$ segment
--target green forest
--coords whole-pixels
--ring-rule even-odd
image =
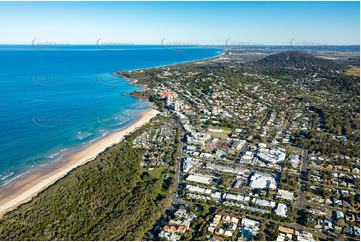
[[[29,202],[6,214],[0,219],[0,240],[140,240],[169,205],[171,196],[167,193],[171,193],[174,188],[173,182],[174,170],[162,168],[158,173],[156,169],[149,171],[142,168],[139,164],[145,152],[144,148],[133,148],[132,140],[153,123],[150,123],[129,136],[122,142],[113,146],[101,154],[94,160],[78,168],[41,193]]]

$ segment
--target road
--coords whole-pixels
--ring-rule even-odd
[[[307,184],[307,150],[302,149],[302,156],[300,169],[299,196],[297,203],[297,209],[302,210],[306,204],[305,195],[306,188]],[[320,239],[327,240],[328,236],[321,231],[309,228],[297,223],[292,223],[292,224],[269,219],[253,215],[247,214],[247,217],[255,219],[264,221],[268,223],[272,223],[290,228],[301,231],[306,231],[311,233],[315,235]],[[181,190],[182,182],[182,178],[181,161],[183,157],[183,143],[182,148],[179,152],[177,166],[176,170],[177,188],[172,198],[172,202],[169,208],[171,210],[175,209],[175,205],[182,204],[190,205],[194,203],[186,201],[179,197]],[[155,228],[152,232],[154,233],[159,227],[163,225],[166,220],[167,216],[163,216],[156,224]],[[236,160],[238,161],[245,151],[247,150],[249,143],[247,143],[240,152]],[[270,111],[265,118],[262,123],[264,123],[270,115]],[[182,130],[181,134],[182,138],[184,134],[184,130]]]
[[[307,185],[307,151],[306,153],[304,149],[302,149],[302,162],[300,167],[300,171],[299,190],[299,196],[298,200],[297,205],[298,210],[302,210],[304,208],[305,204],[305,193]]]

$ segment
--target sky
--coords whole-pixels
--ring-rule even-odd
[[[224,44],[237,44],[286,45],[292,44],[327,45],[360,45],[360,2],[354,2],[0,2],[0,44],[30,44],[35,41],[39,43],[78,44],[112,44],[205,44],[213,45]]]

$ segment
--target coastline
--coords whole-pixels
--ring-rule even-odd
[[[99,154],[103,152],[109,147],[122,141],[127,134],[131,133],[148,122],[160,112],[153,108],[140,112],[141,117],[132,124],[121,130],[110,133],[81,150],[72,153],[60,160],[51,164],[37,168],[19,177],[11,182],[0,188],[0,216],[9,211],[16,208],[17,206],[30,200],[39,193],[60,179],[67,175],[70,171],[95,159]]]
[[[17,208],[20,205],[29,201],[38,194],[53,184],[60,179],[66,176],[69,172],[86,163],[93,160],[101,153],[113,145],[121,142],[126,134],[131,133],[148,122],[159,113],[153,103],[150,103],[150,108],[144,111],[140,112],[141,117],[132,124],[121,130],[111,132],[80,150],[74,151],[66,155],[61,159],[55,162],[29,171],[16,178],[0,188],[0,217],[7,212]],[[142,68],[125,71],[114,72],[112,75],[121,77],[124,80],[134,85],[145,88],[132,79],[127,78],[119,73],[131,71],[144,70],[192,63],[196,62],[212,60],[224,55],[224,50],[216,56],[200,59],[151,67]]]
[[[171,66],[181,65],[186,64],[195,63],[203,61],[210,61],[214,59],[216,59],[224,55],[225,53],[224,49],[223,51],[218,54],[218,55],[201,59],[187,61],[170,64],[163,65],[152,67],[139,68],[137,69],[128,70],[113,72],[112,75],[120,77],[124,80],[129,81],[131,84],[140,86],[142,86],[136,83],[138,82],[134,80],[126,77],[122,73],[132,72],[133,71],[146,70],[160,68]]]

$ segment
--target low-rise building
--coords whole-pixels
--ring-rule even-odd
[[[279,149],[273,149],[262,148],[258,149],[257,157],[264,162],[268,163],[277,164],[283,164],[284,161],[286,157],[286,154],[283,149],[277,148]]]
[[[193,175],[189,175],[186,179],[186,181],[188,181],[200,183],[207,184],[207,185],[211,183],[213,179],[212,177],[205,176]]]
[[[210,195],[212,192],[212,190],[196,186],[191,185],[187,185],[186,188],[188,190],[192,192],[196,192],[198,193]]]
[[[256,221],[257,220],[252,220],[247,218],[244,218],[241,220],[241,224],[242,226],[254,229],[256,231],[258,231],[260,226],[260,222]]]
[[[220,236],[229,237],[233,236],[234,232],[236,231],[239,220],[240,219],[236,216],[232,214],[221,212],[219,214],[215,215],[215,216],[212,222],[208,228],[208,231],[215,234]]]
[[[288,210],[287,205],[281,203],[280,202],[275,210],[276,215],[283,217],[287,217],[287,215],[286,215]]]
[[[198,164],[199,164],[199,159],[191,158],[184,158],[183,161],[183,171],[185,172],[189,172],[192,168]]]
[[[268,189],[276,189],[278,184],[277,181],[278,177],[277,174],[271,173],[272,174],[264,173],[258,173],[256,172],[251,175],[249,185],[251,188]]]
[[[295,234],[297,238],[297,241],[314,241],[312,233],[305,231],[296,231]]]
[[[277,194],[275,196],[276,198],[281,199],[292,201],[293,201],[294,197],[294,192],[291,192],[286,190],[278,189]]]

